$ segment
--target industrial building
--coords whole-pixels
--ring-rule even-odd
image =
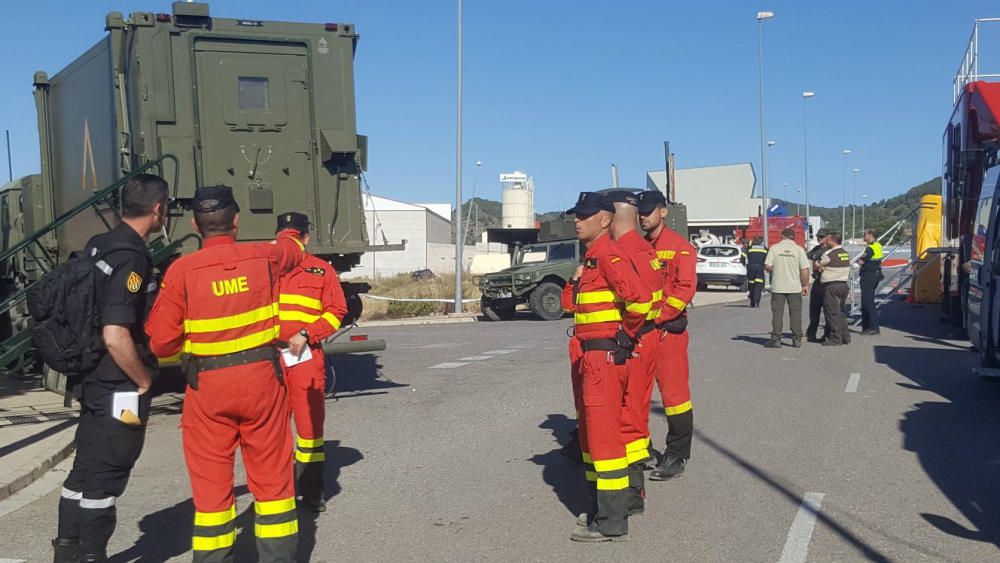
[[[762,198],[754,196],[756,179],[752,163],[741,163],[728,165],[678,169],[674,170],[671,200],[686,204],[689,233],[692,240],[704,239],[713,234],[721,242],[731,242],[734,237],[734,229],[748,225],[750,217],[761,214]],[[646,173],[646,189],[657,190],[665,193],[666,171],[660,170]]]
[[[427,269],[439,274],[454,272],[454,262],[455,248],[451,241],[451,224],[452,204],[446,203],[412,204],[374,195],[364,195],[364,209],[369,241],[376,245],[385,243],[397,244],[405,240],[405,250],[399,251],[369,252],[363,255],[360,264],[344,275],[345,279],[364,277],[368,278],[385,277]],[[473,256],[475,247],[467,247],[465,254],[466,269]]]

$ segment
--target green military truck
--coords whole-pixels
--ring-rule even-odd
[[[310,251],[343,272],[358,264],[364,252],[402,249],[401,245],[370,246],[368,239],[360,184],[367,161],[367,138],[357,134],[354,83],[354,56],[360,36],[350,23],[299,23],[214,17],[203,2],[173,2],[171,13],[109,13],[103,23],[105,33],[91,48],[53,76],[37,71],[34,82],[40,144],[41,173],[16,180],[6,187],[13,197],[2,198],[3,205],[19,204],[19,219],[12,224],[0,209],[4,245],[0,252],[1,322],[6,321],[0,346],[0,368],[17,369],[32,353],[23,304],[25,289],[95,234],[114,227],[119,222],[117,193],[132,175],[149,171],[165,177],[173,191],[168,226],[149,243],[156,263],[164,265],[174,256],[199,248],[201,241],[185,214],[197,186],[220,184],[232,186],[241,209],[240,240],[272,240],[277,214],[295,209],[312,217]],[[351,321],[361,313],[359,293],[367,291],[367,284],[343,283]]]
[[[478,284],[481,291],[481,311],[491,321],[508,320],[513,318],[517,305],[526,303],[530,311],[542,320],[556,320],[562,318],[561,294],[563,288],[572,277],[581,259],[580,243],[575,238],[549,241],[516,246],[512,258],[512,266],[502,271],[482,276]]]

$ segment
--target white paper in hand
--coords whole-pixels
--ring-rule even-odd
[[[291,367],[303,362],[312,359],[311,347],[305,346],[300,356],[296,356],[291,352],[290,348],[283,348],[280,350],[283,363],[286,367]]]

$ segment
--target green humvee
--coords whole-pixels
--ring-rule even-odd
[[[581,251],[579,242],[575,238],[535,243],[516,247],[513,257],[513,264],[510,268],[480,277],[478,285],[482,293],[481,308],[484,315],[492,321],[507,320],[514,316],[516,305],[526,303],[531,311],[541,320],[556,320],[562,318],[561,294],[564,287],[580,263]]]

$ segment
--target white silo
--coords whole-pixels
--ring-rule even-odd
[[[502,219],[501,228],[524,229],[535,228],[535,222],[533,196],[533,180],[523,172],[516,171],[508,174],[501,174],[499,179],[502,186]]]

